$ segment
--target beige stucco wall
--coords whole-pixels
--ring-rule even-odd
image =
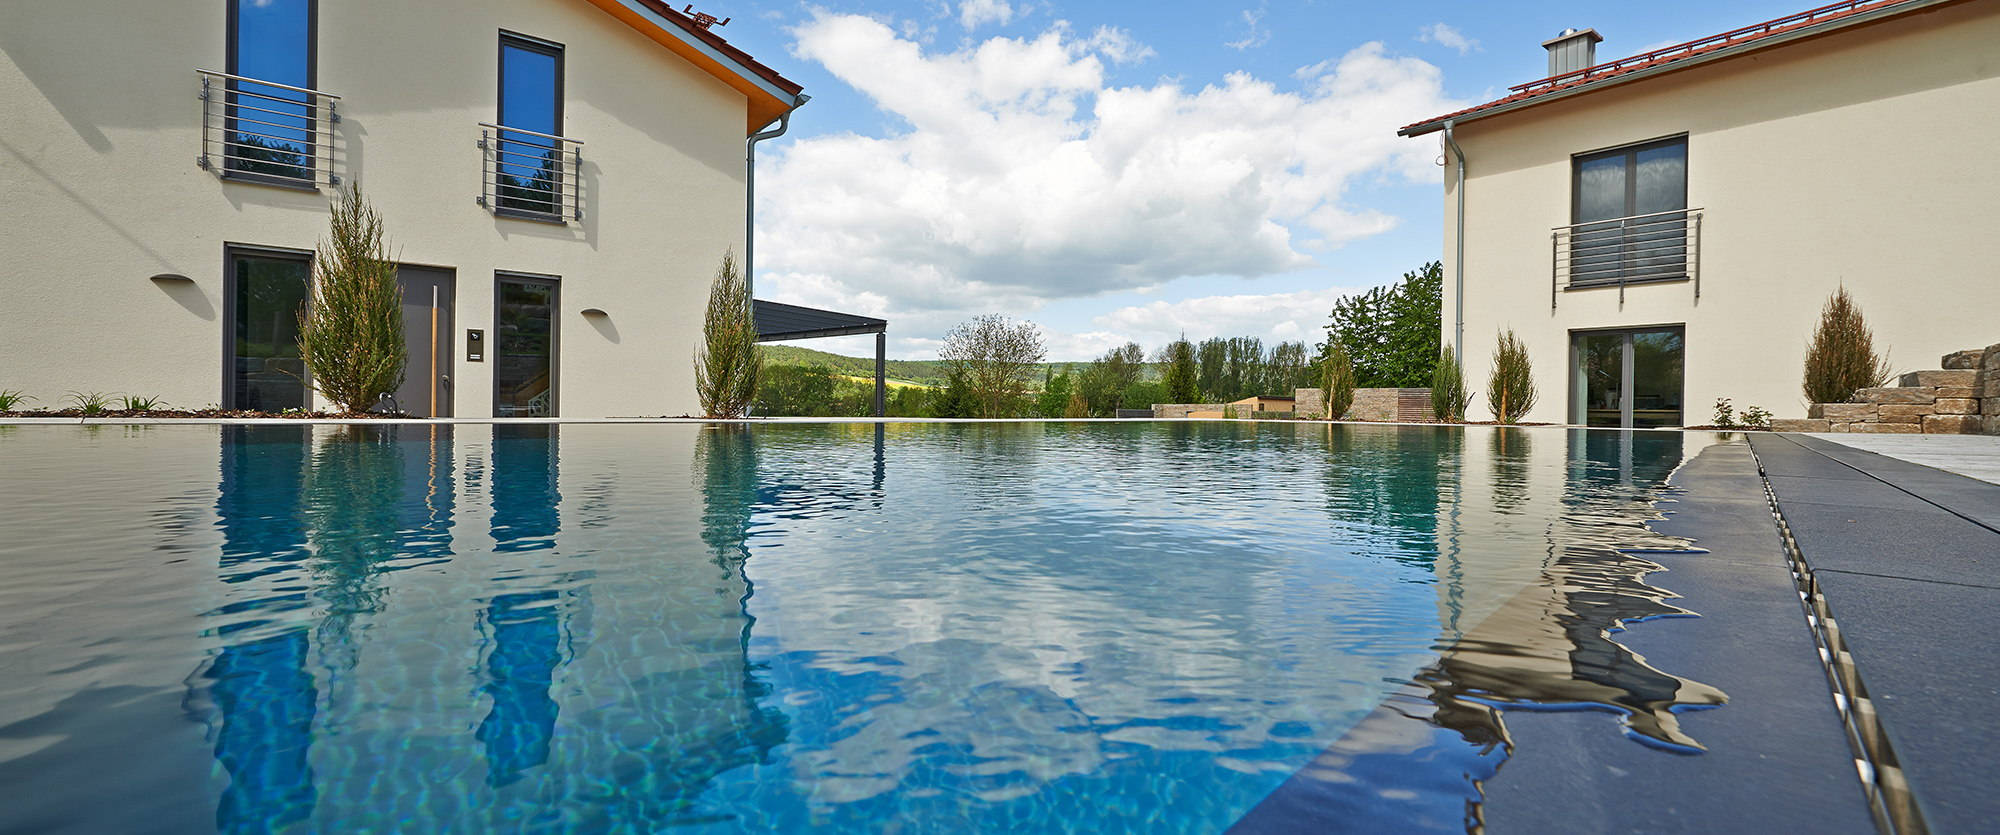
[[[505,270],[561,276],[559,407],[564,416],[679,414],[696,409],[690,362],[709,280],[725,250],[742,253],[745,97],[581,0],[432,0],[422,3],[320,3],[318,89],[341,96],[335,172],[359,180],[382,215],[401,261],[456,269],[455,414],[490,416],[492,362],[464,363],[464,329],[492,330],[493,272]],[[225,70],[225,8],[221,0],[26,2],[0,2],[0,206],[0,388],[23,389],[50,407],[69,389],[145,393],[188,407],[222,400],[222,273],[225,242],[309,250],[324,232],[328,195],[222,181],[197,166],[201,110],[196,68]],[[584,141],[585,220],[567,226],[497,218],[478,205],[482,164],[477,123],[495,119],[498,30],[503,28],[565,44],[564,134]],[[195,284],[163,287],[148,279],[159,272],[187,275]],[[596,323],[579,315],[587,307],[609,313]]]
[[[1783,418],[1804,416],[1800,363],[1823,300],[1842,283],[1858,301],[1899,371],[1936,368],[1939,355],[2000,340],[2000,237],[1993,234],[2000,162],[1989,149],[2000,123],[2000,3],[1960,2],[1460,125],[1455,134],[1468,159],[1464,351],[1474,419],[1485,417],[1485,380],[1498,331],[1512,327],[1532,351],[1541,398],[1527,420],[1557,422],[1567,420],[1569,331],[1676,323],[1686,325],[1686,420],[1707,423],[1716,397],[1762,406]],[[1551,228],[1570,222],[1571,155],[1683,133],[1688,135],[1688,206],[1702,210],[1699,302],[1689,282],[1630,287],[1621,305],[1616,287],[1562,292],[1551,311]],[[1444,339],[1452,338],[1455,192],[1446,168]]]

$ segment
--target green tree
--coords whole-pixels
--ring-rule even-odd
[[[1321,383],[1324,405],[1324,417],[1329,420],[1339,420],[1345,417],[1351,408],[1356,387],[1356,377],[1352,361],[1343,347],[1336,342],[1330,348],[1327,356],[1321,366],[1323,374]]]
[[[887,399],[886,408],[887,416],[894,417],[923,418],[936,416],[932,413],[933,389],[916,386],[901,386],[891,390]]]
[[[1224,377],[1227,359],[1227,340],[1217,337],[1202,341],[1196,349],[1196,353],[1199,371],[1198,385],[1201,395],[1198,399],[1205,398],[1209,401],[1220,401],[1224,392]]]
[[[978,416],[996,418],[1012,416],[1025,393],[1031,370],[1045,358],[1046,352],[1038,327],[1029,322],[1014,322],[1003,315],[989,314],[961,323],[946,334],[939,357],[970,391],[979,404]]]
[[[1394,284],[1337,300],[1327,326],[1328,341],[1320,345],[1320,356],[1326,356],[1328,346],[1337,341],[1351,355],[1360,387],[1415,387],[1425,385],[1440,354],[1442,263],[1434,261],[1406,274]]]
[[[1118,408],[1127,409],[1149,409],[1154,404],[1168,402],[1166,386],[1160,381],[1142,379],[1131,384],[1121,395]]]
[[[382,220],[354,182],[329,209],[329,236],[318,245],[310,302],[299,315],[299,341],[302,360],[314,388],[349,413],[365,412],[402,384],[407,361],[400,292],[396,279],[396,265],[385,244]]]
[[[722,419],[741,418],[756,396],[761,369],[761,356],[756,349],[757,336],[750,290],[733,262],[733,254],[726,251],[712,283],[704,320],[704,342],[697,349],[694,361],[698,397],[706,417]]]
[[[1057,375],[1052,371],[1046,376],[1042,392],[1038,395],[1036,409],[1037,415],[1046,418],[1057,418],[1062,417],[1070,399],[1074,378],[1066,372]]]
[[[1534,406],[1537,396],[1532,375],[1531,361],[1524,344],[1509,329],[1498,337],[1488,388],[1488,404],[1496,420],[1504,424],[1514,424]]]
[[[1089,364],[1079,375],[1078,390],[1085,400],[1092,416],[1111,416],[1123,403],[1123,396],[1139,379],[1144,370],[1144,350],[1135,343],[1129,343],[1109,351],[1103,356]]]
[[[1296,389],[1313,385],[1314,368],[1308,359],[1304,342],[1286,341],[1273,346],[1264,363],[1264,393],[1279,396],[1291,395]]]
[[[1164,351],[1163,363],[1166,367],[1165,380],[1168,401],[1175,403],[1198,403],[1199,393],[1198,380],[1199,370],[1195,357],[1194,346],[1183,336],[1169,345]]]
[[[1803,389],[1809,401],[1815,403],[1837,403],[1850,401],[1859,389],[1882,386],[1892,374],[1886,353],[1879,355],[1875,352],[1872,333],[1859,309],[1843,286],[1838,288],[1824,303],[1820,320],[1805,357]]]
[[[944,387],[932,390],[930,409],[931,416],[941,418],[972,418],[981,416],[982,403],[972,390],[963,372],[955,368],[947,371],[947,381]]]

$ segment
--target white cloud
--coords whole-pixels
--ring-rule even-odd
[[[1394,226],[1393,216],[1342,201],[1350,184],[1384,176],[1434,183],[1434,145],[1395,137],[1395,127],[1459,106],[1442,95],[1438,69],[1371,43],[1301,71],[1286,87],[1239,72],[1195,90],[1169,79],[1140,87],[1107,83],[1107,63],[1141,54],[1124,33],[1078,36],[1061,23],[1034,37],[995,37],[949,52],[929,50],[874,18],[818,12],[794,30],[797,55],[822,65],[905,126],[889,136],[831,134],[795,139],[761,155],[758,288],[769,298],[890,318],[898,338],[933,338],[967,316],[994,311],[1031,319],[1046,301],[1156,288],[1187,276],[1262,276],[1312,267],[1314,254]]]
[[[1241,40],[1226,42],[1225,46],[1240,51],[1261,46],[1269,41],[1271,34],[1269,30],[1262,26],[1262,20],[1267,12],[1267,7],[1261,3],[1256,10],[1244,9],[1240,14],[1247,30],[1246,36]]]
[[[1420,42],[1433,43],[1456,50],[1463,55],[1480,49],[1479,42],[1469,38],[1453,27],[1445,23],[1439,22],[1422,28],[1417,37]]]
[[[1108,26],[1100,26],[1086,42],[1086,48],[1097,52],[1115,64],[1121,65],[1140,62],[1156,55],[1155,51],[1150,47],[1133,39],[1129,33],[1121,29]]]
[[[1015,10],[1006,0],[965,0],[960,6],[959,18],[962,26],[969,32],[986,23],[996,23],[1004,25],[1012,20]]]

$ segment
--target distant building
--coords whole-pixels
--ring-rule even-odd
[[[1717,397],[1762,406],[1784,417],[1805,414],[1801,363],[1822,303],[1840,285],[1854,295],[1899,370],[1934,368],[1940,355],[2000,340],[2000,236],[1993,233],[2000,166],[1987,138],[2000,134],[2000,3],[1971,0],[1877,0],[1837,4],[1608,63],[1595,61],[1596,31],[1568,31],[1547,42],[1548,77],[1519,86],[1502,98],[1405,127],[1399,133],[1442,139],[1445,183],[1443,338],[1459,347],[1471,390],[1481,389],[1499,331],[1512,328],[1530,350],[1543,397],[1525,419],[1616,427],[1702,425]]]

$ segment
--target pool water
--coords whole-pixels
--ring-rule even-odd
[[[1481,782],[1503,779],[1509,709],[1600,710],[1605,728],[1672,757],[1701,751],[1675,716],[1726,701],[1716,689],[1653,668],[1612,640],[1631,621],[1684,615],[1645,551],[1687,547],[1646,530],[1672,468],[1717,438],[1699,434],[1228,422],[1224,423],[667,425],[0,426],[0,831],[1205,832],[1282,828],[1316,815],[1355,829],[1475,827]]]

